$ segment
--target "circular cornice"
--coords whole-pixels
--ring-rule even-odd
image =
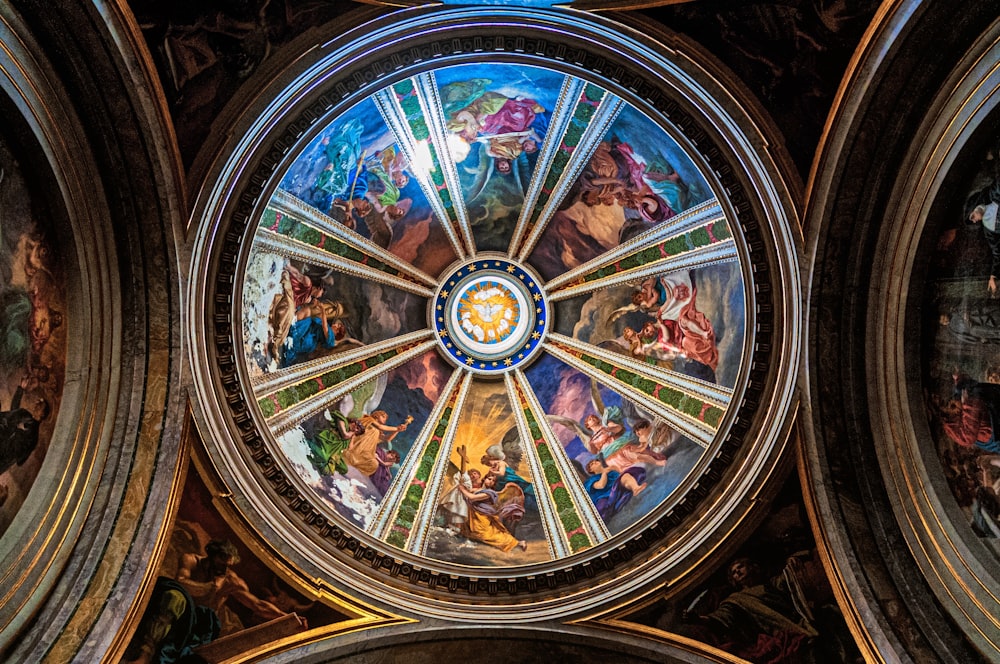
[[[937,200],[956,198],[944,181],[952,170],[963,167],[960,157],[971,158],[966,148],[977,129],[1000,114],[1000,73],[995,66],[1000,59],[1000,22],[994,22],[956,64],[940,95],[928,108],[922,124],[901,167],[884,225],[895,230],[882,235],[872,279],[880,284],[868,308],[868,326],[873,332],[874,369],[869,377],[868,389],[873,398],[873,433],[891,501],[906,540],[931,589],[954,620],[984,652],[1000,657],[1000,577],[996,573],[996,555],[977,537],[947,487],[928,421],[922,373],[921,360],[911,340],[921,337],[921,311],[926,311],[925,273],[918,266],[925,262],[927,235],[943,227],[933,209]]]
[[[566,12],[464,9],[403,12],[363,24],[293,60],[281,75],[262,83],[253,103],[237,118],[232,140],[225,143],[196,209],[198,231],[194,240],[187,312],[199,423],[210,452],[248,519],[297,566],[336,585],[417,613],[457,619],[525,620],[572,614],[635,592],[653,580],[679,579],[745,519],[783,452],[799,354],[799,289],[794,212],[764,139],[738,101],[720,86],[718,78],[686,56],[681,42],[660,44],[610,21]],[[362,97],[412,76],[448,65],[480,61],[487,52],[491,61],[541,66],[603,85],[650,117],[692,156],[731,225],[745,285],[746,340],[731,408],[718,425],[721,435],[663,506],[603,544],[564,560],[524,567],[466,568],[418,559],[343,524],[290,476],[267,431],[266,416],[248,395],[249,377],[239,353],[242,272],[246,267],[254,233],[282,173],[320,129]]]
[[[168,146],[173,145],[168,114],[152,86],[155,75],[136,49],[143,39],[123,8],[68,1],[41,11],[30,3],[17,2],[0,8],[4,47],[0,79],[8,121],[4,138],[14,135],[26,181],[41,189],[40,204],[32,211],[58,231],[60,265],[67,299],[63,324],[67,334],[66,382],[50,446],[25,504],[0,542],[0,573],[4,596],[0,614],[0,650],[9,661],[94,660],[113,650],[120,630],[138,611],[148,567],[174,486],[182,412],[179,353],[179,286],[173,231],[183,205],[179,161]],[[59,59],[46,59],[58,44]]]
[[[946,489],[940,468],[927,467],[925,459],[933,454],[926,413],[920,413],[919,332],[914,295],[922,286],[927,258],[913,255],[951,161],[974,129],[968,124],[983,98],[984,69],[996,61],[983,34],[994,31],[995,12],[977,2],[958,6],[902,0],[884,4],[857,51],[830,115],[811,178],[806,248],[809,315],[807,351],[800,378],[809,407],[803,410],[804,471],[810,499],[829,553],[834,586],[864,650],[873,658],[884,652],[905,653],[915,660],[970,661],[978,657],[970,642],[983,652],[993,618],[976,619],[972,606],[990,597],[970,595],[963,550],[969,543],[965,523],[952,523],[958,512]],[[943,59],[935,49],[941,43],[969,45],[970,51]],[[967,20],[948,22],[958,12]]]

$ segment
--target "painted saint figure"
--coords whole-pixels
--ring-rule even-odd
[[[468,503],[459,487],[460,484],[468,490],[477,489],[482,486],[482,476],[479,470],[470,469],[466,472],[458,472],[453,476],[454,485],[450,490],[445,492],[439,502],[438,509],[445,527],[460,533],[468,521],[469,511]]]
[[[527,541],[517,540],[504,524],[504,521],[519,521],[525,511],[516,499],[504,498],[496,490],[497,476],[490,473],[483,477],[481,487],[470,489],[459,483],[458,488],[468,504],[468,520],[465,534],[471,539],[482,542],[506,552],[518,547],[524,552],[527,548]],[[508,494],[520,492],[519,487],[513,484],[503,490]]]
[[[398,425],[388,425],[388,413],[383,410],[377,410],[361,417],[360,422],[363,432],[354,436],[350,442],[343,456],[345,462],[367,476],[373,476],[382,465],[378,459],[377,450],[379,443],[389,442],[400,432],[405,431],[412,418],[410,418]]]
[[[162,662],[195,661],[194,649],[217,638],[243,629],[243,624],[229,604],[230,599],[247,609],[257,622],[265,622],[290,614],[253,593],[246,582],[231,568],[240,562],[240,556],[234,545],[227,540],[211,540],[205,547],[205,555],[183,554],[175,580],[160,576],[143,620],[125,654],[124,661]],[[305,619],[296,616],[302,629],[308,628]]]
[[[297,318],[298,313],[305,307],[319,301],[322,297],[325,289],[322,283],[316,283],[288,262],[282,269],[280,281],[281,291],[273,299],[268,313],[269,337],[268,352],[276,362],[281,362],[281,351]]]
[[[296,313],[296,320],[289,329],[288,337],[281,351],[281,367],[287,367],[308,356],[320,348],[332,349],[342,342],[357,344],[361,342],[348,336],[346,326],[338,319],[343,316],[343,304],[326,301],[320,301],[304,307]]]
[[[596,457],[587,463],[586,469],[590,476],[586,479],[584,486],[587,492],[602,518],[606,521],[616,514],[635,496],[644,490],[647,486],[645,469],[640,466],[632,466],[621,472],[614,470],[603,463],[601,459]]]
[[[684,270],[645,279],[633,294],[631,304],[612,313],[609,322],[613,322],[629,311],[643,311],[655,316],[658,341],[667,348],[671,345],[679,347],[688,361],[688,374],[715,383],[715,371],[718,365],[719,357],[714,328],[706,316],[698,310],[696,302],[697,290],[690,272]]]
[[[345,474],[349,471],[343,456],[353,438],[364,431],[360,423],[347,417],[355,405],[349,393],[331,413],[331,426],[319,432],[314,439],[306,439],[310,449],[309,458],[315,468],[322,475]]]

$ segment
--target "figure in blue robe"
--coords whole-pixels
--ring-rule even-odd
[[[312,316],[296,321],[291,325],[288,336],[291,343],[285,345],[282,355],[282,367],[293,365],[300,356],[307,356],[321,346],[331,350],[336,344],[334,325],[330,324],[324,324],[324,320],[318,316]]]

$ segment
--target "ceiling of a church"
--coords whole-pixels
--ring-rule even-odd
[[[264,529],[324,575],[346,566],[399,592],[425,596],[413,608],[456,615],[443,590],[481,596],[474,604],[553,602],[544,588],[607,594],[620,577],[633,585],[653,569],[668,569],[738,524],[752,506],[742,498],[771,471],[780,450],[797,354],[788,307],[795,307],[794,242],[775,165],[758,153],[756,130],[715,100],[717,82],[682,60],[668,62],[636,38],[626,49],[588,20],[534,12],[458,9],[350,32],[281,84],[218,175],[226,197],[207,199],[202,224],[217,226],[195,252],[226,277],[205,275],[212,301],[191,319],[210,324],[207,371],[201,383],[212,434],[207,445]],[[477,21],[519,25],[518,37],[497,37]],[[627,63],[641,61],[660,78],[649,78]],[[581,33],[599,45],[582,49]]]
[[[731,228],[703,174],[672,136],[637,109],[597,84],[544,67],[497,63],[440,67],[382,88],[328,121],[291,163],[258,223],[242,284],[243,355],[257,407],[291,475],[309,488],[328,517],[389,546],[419,557],[471,567],[504,568],[557,561],[605,543],[683,497],[694,469],[716,451],[731,421],[727,416],[745,356],[745,283]]]
[[[487,640],[513,661],[614,652],[624,661],[848,661],[909,656],[915,661],[995,659],[1000,508],[997,333],[999,60],[995,3],[962,2],[964,21],[948,21],[954,4],[911,0],[739,4],[661,0],[555,3],[545,0],[337,3],[312,0],[106,3],[13,1],[0,6],[0,202],[0,413],[0,661],[149,661],[176,656],[209,661],[362,661],[410,655],[451,662]]]

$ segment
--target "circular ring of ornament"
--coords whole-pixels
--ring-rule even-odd
[[[787,194],[754,126],[709,73],[654,42],[603,19],[543,11],[453,9],[404,13],[365,24],[293,64],[236,122],[242,131],[212,174],[216,185],[200,202],[188,312],[199,425],[242,514],[288,563],[334,585],[425,614],[461,619],[521,620],[569,613],[639,593],[654,579],[670,583],[743,521],[783,448],[798,356],[799,289]]]
[[[547,302],[541,287],[542,281],[529,266],[508,260],[504,257],[486,255],[461,263],[455,268],[446,271],[431,302],[428,318],[444,356],[454,364],[482,376],[500,376],[522,366],[527,366],[540,350],[548,328]]]

